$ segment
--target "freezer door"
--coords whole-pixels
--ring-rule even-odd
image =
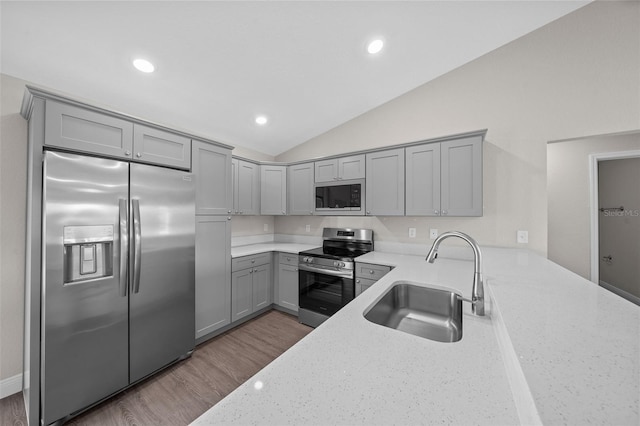
[[[44,424],[51,423],[114,393],[128,384],[128,299],[126,293],[126,268],[128,173],[128,165],[124,162],[56,152],[45,152],[43,179],[43,228],[44,246],[43,265],[41,358],[42,362],[41,391],[41,418]]]
[[[132,164],[130,166],[131,224],[130,337],[130,379],[133,383],[188,353],[195,347],[195,197],[194,183],[190,173],[141,164]]]

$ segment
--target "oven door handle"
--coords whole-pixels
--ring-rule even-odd
[[[318,273],[326,275],[339,277],[344,278],[353,278],[353,275],[351,271],[339,271],[328,269],[313,267],[306,264],[299,263],[298,267],[300,271],[305,271]]]

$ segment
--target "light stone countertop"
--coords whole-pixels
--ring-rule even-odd
[[[443,246],[434,264],[429,264],[420,256],[373,252],[360,257],[356,261],[394,266],[393,270],[344,308],[196,420],[194,424],[326,425],[387,424],[599,424],[640,425],[640,308],[529,251],[514,249],[482,248],[487,300],[487,317],[472,316],[469,303],[464,303],[463,339],[455,343],[439,343],[370,323],[362,315],[394,282],[399,280],[452,289],[469,298],[471,291],[473,261],[444,258]]]
[[[234,258],[268,252],[282,252],[294,254],[319,247],[319,245],[315,245],[296,243],[268,242],[266,243],[252,244],[233,247],[231,249],[231,257]]]

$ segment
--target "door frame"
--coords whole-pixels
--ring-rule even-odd
[[[599,183],[598,168],[598,163],[602,161],[623,159],[636,158],[640,158],[640,150],[631,150],[627,151],[610,152],[590,154],[589,159],[590,202],[590,274],[590,281],[600,286],[599,277],[599,200],[598,187]]]

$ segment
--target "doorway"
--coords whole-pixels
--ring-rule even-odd
[[[640,306],[640,152],[630,152],[599,154],[592,154],[592,280],[601,286]]]

